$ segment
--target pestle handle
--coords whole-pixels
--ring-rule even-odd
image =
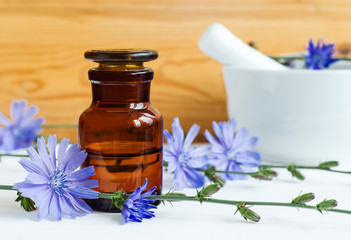
[[[199,42],[199,48],[206,54],[212,58],[218,61],[222,64],[226,66],[232,66],[237,68],[254,69],[281,70],[285,70],[287,68],[274,60],[256,50],[243,42],[237,37],[230,32],[227,28],[220,24],[213,24],[201,35]]]

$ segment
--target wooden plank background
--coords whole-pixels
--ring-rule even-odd
[[[125,48],[134,47],[155,49],[159,51],[159,59],[149,64],[155,71],[155,78],[152,84],[151,100],[154,106],[164,115],[165,127],[169,128],[173,117],[179,116],[186,130],[196,121],[203,129],[211,127],[211,121],[227,120],[225,91],[221,73],[221,65],[203,54],[197,47],[199,36],[211,23],[220,22],[245,41],[255,41],[262,52],[269,54],[278,54],[303,50],[309,38],[325,37],[329,41],[337,42],[342,51],[348,51],[351,43],[351,1],[347,0],[169,0],[131,0],[127,1],[115,0],[49,0],[1,0],[0,5],[0,111],[8,115],[9,103],[14,99],[28,99],[29,103],[40,106],[40,115],[45,116],[47,124],[76,124],[81,112],[90,105],[91,97],[90,83],[87,78],[87,70],[96,65],[85,60],[83,54],[85,50],[99,48]],[[57,133],[59,137],[67,136],[77,142],[77,131],[73,129],[48,129],[43,134]]]

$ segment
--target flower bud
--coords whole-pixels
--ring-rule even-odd
[[[278,173],[270,169],[263,168],[259,170],[256,174],[250,175],[251,177],[262,180],[272,180],[272,178],[278,176]]]
[[[265,175],[273,177],[277,177],[278,175],[278,173],[277,172],[270,169],[261,169],[260,171]]]
[[[247,207],[246,208],[246,203],[243,202],[237,205],[237,209],[235,213],[233,214],[235,214],[239,211],[241,215],[246,221],[249,220],[255,222],[259,222],[260,220],[260,216],[258,214]]]
[[[327,200],[326,199],[320,203],[316,205],[317,210],[322,213],[322,210],[326,211],[330,209],[334,208],[338,205],[337,201],[333,199]]]
[[[208,197],[219,191],[221,187],[217,184],[211,184],[207,186],[201,190],[203,192],[204,196]]]
[[[209,180],[212,182],[219,185],[221,187],[223,187],[225,183],[225,180],[220,177],[217,175],[213,175],[211,179]]]
[[[295,204],[304,204],[311,201],[315,199],[315,197],[314,193],[308,193],[301,195],[292,200],[292,203]]]
[[[216,184],[219,184],[221,188],[222,187],[223,187],[225,183],[225,179],[224,181],[222,178],[215,174],[216,169],[215,168],[214,166],[211,166],[209,167],[205,170],[204,175],[212,182]]]
[[[204,174],[205,172],[205,176],[209,177],[213,175],[214,173],[215,175],[215,170],[217,169],[213,166],[209,166],[205,171]]]
[[[325,161],[327,162],[323,162],[319,164],[319,168],[328,169],[333,167],[337,167],[339,165],[338,161]]]
[[[201,204],[207,197],[208,197],[219,191],[221,187],[220,186],[219,184],[211,184],[207,186],[202,188],[200,191],[197,191],[197,197]]]
[[[300,180],[304,180],[306,178],[295,168],[297,167],[293,164],[291,164],[290,166],[289,164],[288,171],[291,172],[292,176],[295,177]]]
[[[24,210],[28,212],[35,210],[36,210],[35,205],[35,203],[31,198],[23,197],[19,191],[17,191],[17,195],[18,195],[17,199],[14,201],[19,202],[20,202],[21,205]]]

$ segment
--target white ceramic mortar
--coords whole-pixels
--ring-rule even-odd
[[[313,164],[328,160],[351,161],[351,70],[324,70],[320,71],[306,70],[267,70],[239,69],[229,66],[223,66],[223,73],[227,94],[227,103],[229,118],[237,118],[239,126],[248,128],[251,134],[259,137],[258,149],[262,154],[264,160],[283,163]],[[345,66],[345,62],[339,64]]]

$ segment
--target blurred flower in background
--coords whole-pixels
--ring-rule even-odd
[[[203,187],[205,179],[203,174],[198,172],[195,168],[199,168],[203,167],[206,163],[207,159],[206,155],[208,154],[209,150],[209,146],[196,147],[191,145],[193,141],[196,137],[201,127],[195,124],[190,128],[188,133],[184,140],[184,133],[179,121],[179,118],[175,118],[172,125],[172,131],[173,137],[166,129],[164,132],[165,137],[167,141],[167,149],[164,149],[163,153],[164,155],[164,161],[168,163],[167,172],[170,173],[174,173],[174,180],[180,190],[185,187],[196,188]]]
[[[3,125],[0,128],[0,150],[7,152],[18,149],[22,148],[26,148],[30,146],[37,137],[38,133],[41,131],[41,127],[44,121],[44,117],[33,118],[38,112],[38,106],[32,105],[26,108],[28,102],[24,100],[18,101],[14,100],[11,104],[10,110],[11,120],[7,118],[0,112],[0,125]]]
[[[236,119],[231,119],[230,121],[218,123],[214,121],[212,125],[217,138],[217,140],[207,129],[205,132],[205,137],[212,145],[211,154],[210,152],[208,164],[215,166],[217,170],[225,171],[244,172],[253,172],[252,168],[260,166],[261,162],[261,157],[259,153],[253,150],[257,143],[258,139],[257,137],[250,137],[247,129],[243,128],[236,132]],[[223,179],[228,180],[244,179],[248,177],[247,175],[231,174],[219,174]]]
[[[327,68],[333,63],[334,63],[340,59],[333,58],[333,56],[336,52],[334,48],[335,44],[326,44],[324,39],[320,39],[315,45],[312,39],[310,39],[307,50],[309,52],[306,54],[304,54],[306,67],[308,69],[315,69],[315,70]]]

